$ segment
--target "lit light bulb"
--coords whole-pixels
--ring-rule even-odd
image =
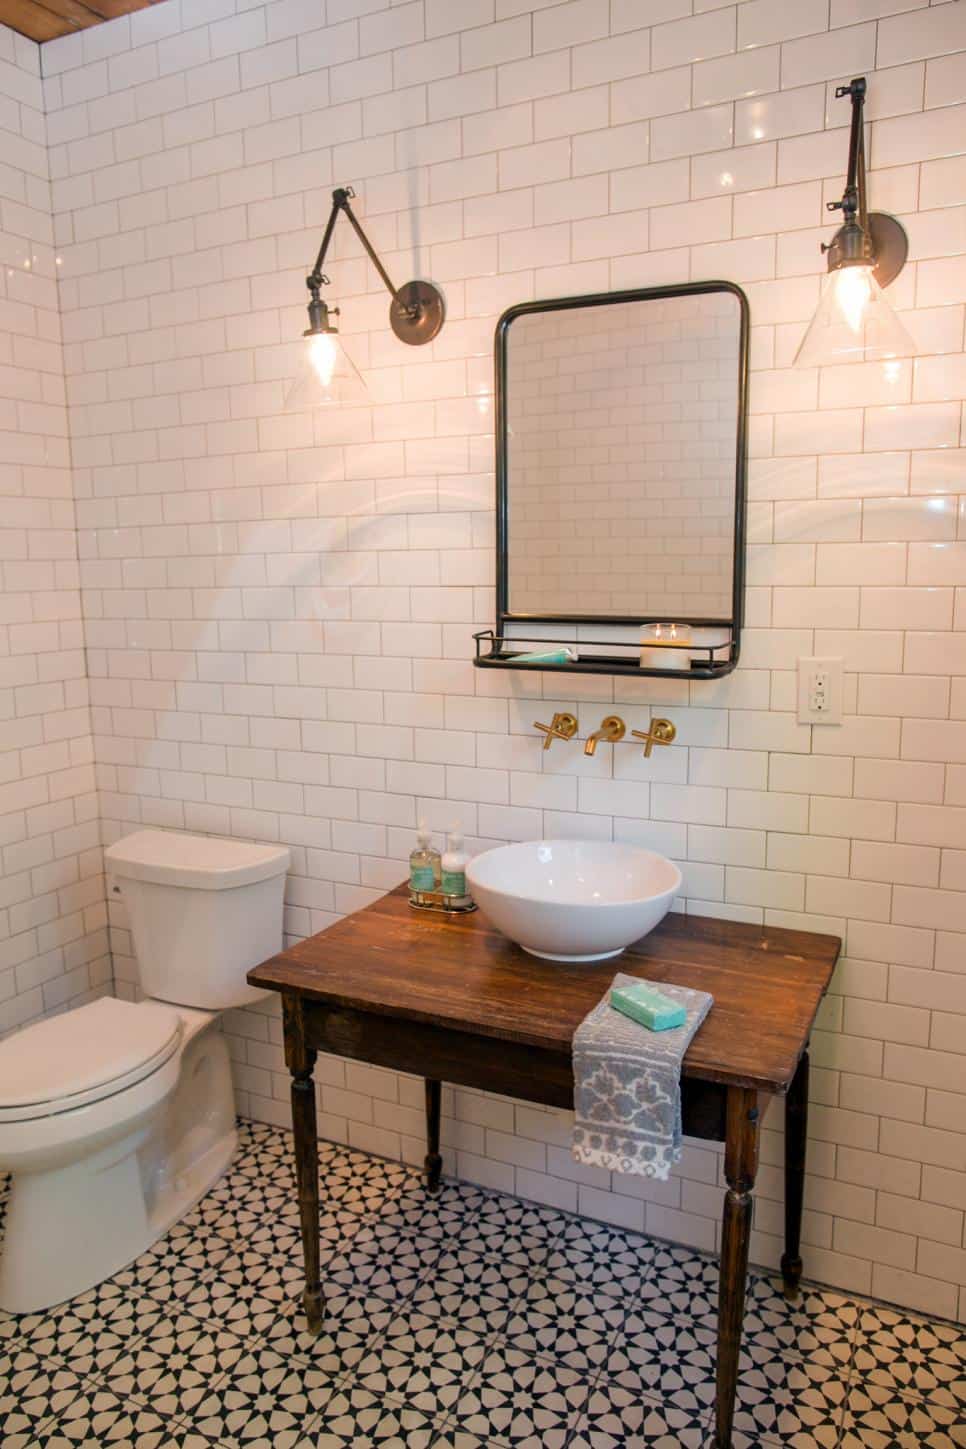
[[[349,403],[364,403],[368,398],[365,384],[353,362],[346,352],[337,330],[331,329],[310,332],[304,335],[304,345],[298,373],[285,395],[285,409],[291,411],[304,411],[318,407]]]
[[[338,349],[335,334],[330,332],[312,334],[308,340],[308,347],[310,363],[321,385],[327,389],[331,384],[337,359]]]
[[[795,356],[794,364],[813,367],[852,361],[890,361],[914,354],[915,348],[911,338],[888,302],[871,264],[839,267],[827,274],[818,307]]]
[[[861,333],[865,318],[866,310],[872,298],[872,266],[851,266],[840,269],[832,274],[837,303],[848,326],[857,336]]]

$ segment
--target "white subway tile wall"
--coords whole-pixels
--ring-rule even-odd
[[[289,843],[293,853],[286,922],[291,940],[319,929],[402,879],[418,817],[440,832],[459,819],[474,848],[546,832],[642,841],[682,863],[688,911],[842,933],[848,946],[815,1032],[806,1234],[808,1271],[828,1282],[950,1317],[966,1318],[966,512],[963,345],[966,304],[966,104],[961,102],[966,8],[957,3],[756,0],[711,8],[692,1],[294,0],[168,0],[145,13],[45,45],[42,58],[93,734],[104,841],[144,824]],[[492,330],[502,308],[526,299],[718,276],[743,284],[752,310],[749,588],[740,669],[719,682],[560,680],[473,672],[470,633],[492,623]],[[449,1171],[709,1249],[716,1240],[720,1155],[695,1143],[667,1186],[613,1177],[571,1163],[566,1116],[460,1090],[446,1091],[444,1137]],[[890,293],[922,351],[902,366],[790,370],[815,302],[846,159],[848,111],[833,87],[869,72],[870,198],[908,226],[912,258]],[[1,665],[26,690],[15,728],[34,718],[29,690],[57,677],[57,699],[36,696],[42,732],[13,757],[26,768],[63,708],[83,699],[84,677],[66,679],[64,630],[78,632],[76,594],[51,592],[74,563],[66,486],[27,492],[28,475],[64,455],[62,414],[38,407],[39,341],[57,326],[50,293],[21,300],[26,281],[5,265],[3,308],[25,353],[3,438],[15,452],[7,473],[70,557],[12,560],[28,587]],[[445,290],[449,320],[431,347],[406,350],[387,328],[387,297],[347,226],[338,229],[330,269],[347,346],[371,387],[372,405],[300,417],[281,410],[304,322],[305,286],[335,183],[347,183],[393,277],[432,276]],[[418,1081],[329,1058],[318,1069],[322,1132],[362,1148],[415,1160],[423,1153]],[[4,59],[1,118],[33,193],[0,200],[5,234],[26,238],[49,223],[36,76]],[[279,1018],[272,1002],[227,1019],[242,1110],[276,1122],[288,1116]],[[647,763],[626,743],[584,758],[578,743],[542,754],[531,721],[558,708],[577,712],[584,737],[614,705],[638,729],[656,706],[678,725],[678,742]],[[801,654],[844,658],[846,720],[840,728],[797,725],[795,666]],[[773,1263],[781,1242],[781,1110],[765,1124],[754,1256]],[[80,776],[69,775],[71,814],[32,830],[86,872]],[[112,930],[116,990],[137,990],[122,912]],[[28,810],[49,811],[60,773],[52,754]],[[30,862],[29,901],[48,900],[47,864]],[[57,1003],[30,995],[5,1025]],[[23,660],[12,640],[26,628],[42,632]],[[56,392],[60,358],[44,353],[44,383]]]
[[[84,645],[57,286],[39,50],[34,43],[0,26],[0,926],[0,1034],[44,1014],[72,1005],[109,986],[111,975]]]

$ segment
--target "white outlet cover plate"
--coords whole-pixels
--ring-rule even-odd
[[[798,722],[825,725],[841,724],[843,715],[843,661],[841,657],[800,657],[798,661]]]

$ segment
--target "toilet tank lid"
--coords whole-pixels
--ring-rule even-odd
[[[144,830],[124,837],[104,851],[107,871],[117,877],[168,885],[207,890],[236,888],[284,874],[291,862],[288,847],[259,845],[213,837],[203,837],[171,831]]]

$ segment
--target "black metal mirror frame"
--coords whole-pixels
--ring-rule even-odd
[[[749,304],[745,292],[735,284],[727,281],[704,281],[514,304],[498,320],[495,337],[496,406],[496,578],[497,638],[504,638],[507,624],[558,624],[624,626],[677,622],[697,627],[714,626],[731,629],[731,656],[724,667],[714,667],[713,674],[727,672],[737,664],[744,608],[749,346]],[[515,611],[509,609],[508,580],[509,519],[506,392],[508,331],[515,320],[523,315],[722,292],[733,294],[739,305],[739,354],[737,398],[733,596],[732,619],[659,615],[599,615],[543,614]]]

